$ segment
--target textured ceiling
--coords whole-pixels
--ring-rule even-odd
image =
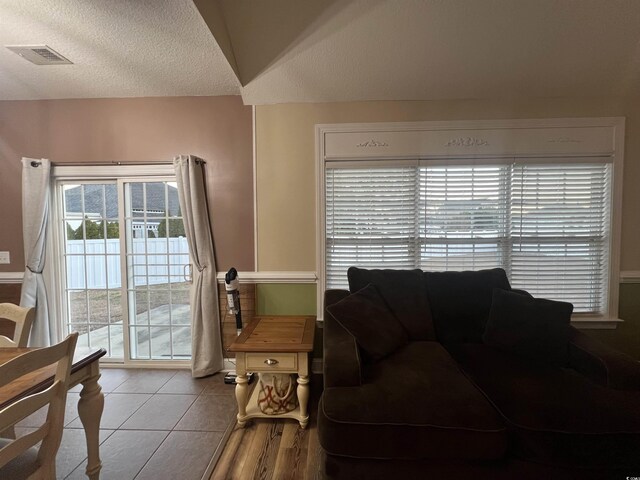
[[[0,0],[0,44],[47,44],[77,64],[72,66],[36,67],[0,46],[0,99],[241,94],[246,104],[380,100],[608,96],[640,97],[640,0],[150,0]]]
[[[0,0],[0,100],[21,99],[200,95],[239,94],[239,83],[218,45],[191,0]],[[75,65],[35,66],[3,47],[16,44],[39,45],[46,44],[72,61]]]

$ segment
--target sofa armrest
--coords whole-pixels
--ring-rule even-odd
[[[348,296],[349,292],[345,290],[326,290],[325,295],[325,307],[323,331],[323,363],[324,387],[334,387],[357,386],[361,385],[361,370],[359,350],[354,337],[342,327],[332,315],[327,311],[326,307]]]
[[[571,327],[569,347],[569,366],[596,383],[613,389],[624,390],[640,391],[640,363],[627,355],[612,348],[572,327]]]

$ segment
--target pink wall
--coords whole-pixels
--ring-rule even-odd
[[[11,252],[11,265],[0,265],[0,272],[15,272],[24,270],[21,210],[21,157],[49,158],[52,162],[86,164],[118,161],[135,163],[171,160],[176,154],[194,154],[206,160],[207,183],[218,270],[222,271],[234,266],[239,270],[254,271],[252,124],[251,107],[244,106],[239,96],[217,97],[182,97],[21,101],[0,101],[0,250]]]

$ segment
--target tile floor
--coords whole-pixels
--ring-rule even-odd
[[[188,370],[104,369],[99,382],[105,395],[105,406],[101,422],[101,438],[100,453],[103,465],[100,478],[104,480],[153,479],[200,480],[227,427],[236,415],[234,387],[223,383],[223,373],[202,379],[193,379]],[[81,386],[71,389],[68,395],[63,438],[57,457],[57,479],[85,479],[86,451],[84,432],[77,413],[77,403]],[[16,425],[16,435],[23,435],[42,423],[45,413],[42,409]]]

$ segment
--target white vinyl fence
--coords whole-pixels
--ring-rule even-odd
[[[101,240],[67,240],[66,245],[66,276],[68,289],[100,289],[121,287],[120,239]],[[184,282],[184,266],[189,264],[188,246],[185,236],[175,238],[132,238],[132,252],[129,257],[128,264],[131,268],[129,272],[131,286],[137,286]]]

